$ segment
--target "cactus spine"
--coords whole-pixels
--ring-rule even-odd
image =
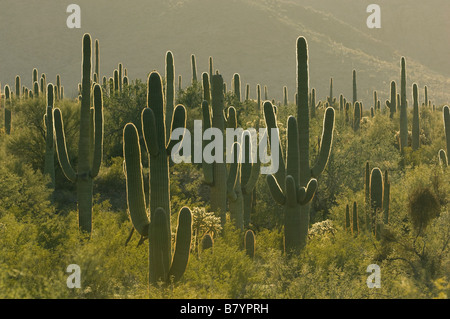
[[[418,93],[418,89],[417,84],[413,83],[413,110],[412,131],[412,149],[415,150],[419,149],[420,145],[420,139],[419,114]]]
[[[91,109],[91,38],[89,34],[84,34],[82,45],[82,89],[80,115],[80,127],[78,153],[78,167],[76,173],[70,163],[67,152],[63,123],[61,113],[57,107],[54,111],[54,119],[58,160],[65,176],[77,185],[77,195],[79,218],[79,226],[81,230],[90,234],[92,229],[92,209],[93,179],[97,176],[101,166],[103,149],[103,110],[102,91],[98,83],[94,87],[94,107]]]

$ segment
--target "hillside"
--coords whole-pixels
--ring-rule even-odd
[[[411,1],[379,2],[382,9],[382,29],[372,30],[366,27],[365,1],[299,1],[249,0],[231,1],[207,0],[163,1],[134,1],[132,6],[124,2],[99,1],[91,2],[83,0],[77,2],[81,8],[82,29],[68,29],[65,23],[68,15],[65,11],[69,2],[46,0],[28,3],[6,0],[2,4],[0,27],[1,58],[0,79],[2,86],[13,83],[16,74],[21,75],[24,85],[31,86],[31,70],[35,67],[47,74],[51,82],[60,73],[67,96],[75,96],[80,76],[80,38],[83,33],[88,32],[100,41],[102,75],[111,76],[118,63],[123,62],[131,77],[144,79],[151,70],[155,69],[163,73],[165,52],[170,49],[174,54],[177,74],[181,74],[185,85],[190,82],[190,54],[196,54],[199,73],[208,70],[208,56],[213,56],[215,66],[229,83],[234,72],[240,73],[243,85],[250,83],[253,95],[256,84],[268,85],[270,97],[281,101],[283,86],[287,84],[291,100],[295,91],[295,49],[293,45],[297,36],[302,35],[309,39],[311,87],[316,87],[320,99],[327,97],[330,77],[334,78],[334,92],[351,96],[352,68],[357,70],[359,98],[364,100],[366,107],[372,102],[372,90],[377,90],[382,100],[387,98],[390,80],[398,81],[400,56],[407,56],[408,89],[414,81],[421,87],[428,85],[430,98],[437,104],[447,103],[450,95],[446,89],[450,83],[448,55],[449,45],[446,36],[449,24],[444,14],[448,5],[442,1]]]

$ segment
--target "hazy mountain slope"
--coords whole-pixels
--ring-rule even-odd
[[[379,90],[382,101],[387,97],[390,80],[399,80],[399,64],[401,55],[407,56],[408,88],[414,80],[421,87],[428,84],[430,97],[440,104],[450,100],[447,89],[450,83],[444,66],[438,70],[429,60],[447,60],[448,55],[437,25],[424,43],[434,43],[443,53],[437,54],[432,50],[420,50],[406,40],[401,44],[397,38],[413,39],[417,36],[411,31],[402,29],[408,24],[399,24],[408,17],[392,21],[389,17],[396,13],[383,9],[390,4],[382,0],[382,30],[368,30],[366,24],[365,1],[348,0],[330,1],[243,0],[239,1],[199,0],[172,1],[136,0],[131,3],[105,0],[89,1],[78,1],[82,11],[82,29],[67,29],[65,23],[68,15],[65,11],[69,1],[42,0],[29,2],[2,0],[0,14],[0,39],[1,47],[0,80],[2,84],[14,83],[15,74],[20,74],[25,85],[31,86],[31,71],[34,66],[47,74],[51,82],[57,73],[61,74],[66,94],[74,95],[80,78],[81,38],[85,31],[100,40],[102,75],[111,76],[119,61],[123,62],[132,78],[144,78],[153,68],[164,74],[164,57],[167,50],[174,52],[177,74],[182,74],[184,86],[191,82],[190,56],[193,52],[197,56],[198,73],[208,70],[208,57],[213,56],[215,66],[229,84],[234,72],[240,72],[243,87],[248,82],[251,86],[251,96],[255,96],[256,83],[268,86],[270,97],[281,99],[283,85],[287,85],[291,101],[295,92],[295,39],[300,35],[307,37],[310,51],[310,87],[316,87],[320,98],[326,98],[331,75],[334,79],[334,92],[351,96],[352,68],[358,71],[358,98],[364,99],[366,107],[371,105],[373,89]],[[426,17],[427,11],[421,5],[417,10],[412,6],[408,7],[412,15],[420,17],[423,21],[441,21],[436,16]],[[408,3],[419,3],[419,0],[409,0]],[[363,22],[358,22],[359,14]]]

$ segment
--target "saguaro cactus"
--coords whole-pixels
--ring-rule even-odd
[[[127,124],[124,129],[124,148],[125,168],[128,206],[132,223],[137,232],[142,236],[149,238],[149,285],[162,281],[166,283],[173,279],[175,281],[179,280],[184,273],[187,266],[190,254],[190,248],[192,237],[192,215],[188,207],[183,207],[179,214],[175,251],[172,259],[171,244],[170,207],[166,210],[170,206],[168,189],[168,162],[166,150],[164,123],[162,109],[155,104],[153,108],[146,108],[142,114],[142,123],[147,123],[144,129],[151,136],[145,134],[147,142],[146,146],[150,154],[150,168],[154,174],[158,169],[165,168],[155,176],[150,176],[150,182],[153,186],[150,197],[150,219],[147,213],[142,175],[141,155],[138,131],[132,123]],[[182,111],[178,111],[177,121],[183,121]],[[157,180],[161,181],[161,187],[157,187]],[[157,102],[149,98],[150,102]],[[162,96],[162,92],[156,95]]]
[[[100,59],[99,54],[100,56],[99,49],[99,41],[97,38],[95,41],[95,66],[94,75],[95,73],[98,80],[99,82],[100,76]]]
[[[253,231],[251,230],[247,230],[245,233],[244,238],[244,242],[246,254],[252,259],[254,258],[255,254],[255,235]]]
[[[370,192],[371,224],[372,233],[376,234],[377,227],[378,223],[379,214],[382,213],[383,207],[384,186],[383,181],[382,171],[378,168],[373,168],[371,172],[370,179]]]
[[[353,106],[357,100],[357,89],[356,74],[356,70],[353,70],[353,77],[352,75],[353,81],[353,93],[352,98],[353,96],[353,102],[352,100]]]
[[[310,116],[311,118],[315,118],[316,110],[320,105],[322,103],[318,102],[316,105],[316,92],[314,88],[312,88],[310,95]],[[297,106],[298,108],[298,103]]]
[[[310,203],[314,196],[317,188],[317,180],[311,177],[305,188],[301,184],[301,165],[299,152],[297,120],[293,116],[289,116],[287,126],[287,141],[286,160],[279,163],[278,173],[267,175],[266,180],[273,199],[279,204],[283,206],[284,216],[284,247],[285,253],[290,254],[303,248],[306,246],[309,224],[309,208],[308,211],[301,209]],[[278,128],[272,124],[276,122],[273,105],[269,102],[265,102],[264,109],[267,126],[271,137],[271,128]],[[279,148],[281,151],[281,143],[279,142]],[[270,146],[275,148],[275,145]]]
[[[11,102],[11,91],[9,85],[5,85],[4,91],[5,96],[4,111],[4,122],[5,132],[8,136],[11,132],[11,123],[12,119]]]
[[[78,151],[78,166],[76,172],[70,163],[67,151],[62,117],[61,112],[58,108],[54,108],[54,122],[55,128],[57,153],[59,162],[65,176],[77,185],[77,195],[79,219],[79,226],[81,230],[90,234],[92,229],[92,211],[93,179],[98,175],[102,161],[103,147],[103,109],[102,92],[101,88],[97,83],[94,87],[94,107],[91,109],[91,36],[84,33],[82,45],[82,90],[80,114],[79,142]]]
[[[446,141],[447,154],[450,154],[450,110],[449,106],[445,105],[443,109],[444,125],[444,126]]]
[[[260,163],[259,159],[252,156],[259,153],[259,148],[257,140],[255,145],[252,144],[253,142],[249,131],[244,131],[242,137],[243,144],[242,145],[242,153],[243,161],[241,165],[241,184],[243,196],[244,204],[244,227],[248,227],[250,223],[251,219],[251,214],[252,208],[255,202],[255,186],[259,177],[260,173]],[[259,125],[256,125],[256,129],[259,130]],[[256,147],[256,151],[254,153],[253,148]]]
[[[359,222],[358,217],[357,202],[355,201],[353,202],[352,219],[352,231],[354,236],[358,236],[359,234]]]
[[[241,102],[241,86],[240,75],[237,73],[236,72],[233,76],[233,85],[234,93],[239,102],[240,100]]]
[[[323,129],[319,154],[317,161],[312,167],[310,166],[309,147],[309,117],[308,98],[309,88],[308,49],[306,39],[300,36],[297,40],[297,82],[298,104],[297,110],[298,132],[299,166],[299,179],[298,186],[307,188],[312,178],[317,178],[321,175],[327,164],[331,150],[332,144],[335,117],[335,113],[333,107],[328,107],[325,111],[325,115],[323,123]],[[309,202],[304,205],[301,205],[299,209],[301,215],[304,215],[307,221],[306,226],[309,224],[310,204]]]
[[[400,149],[403,153],[404,148],[408,146],[408,129],[407,112],[406,89],[406,66],[405,59],[403,56],[401,59],[401,82],[400,105]]]
[[[286,106],[288,105],[288,91],[287,86],[284,86],[283,89],[283,105]]]
[[[386,169],[385,174],[384,180],[383,207],[383,220],[384,224],[388,224],[389,223],[390,203],[390,184],[389,179],[388,172]]]
[[[44,169],[44,173],[50,177],[50,182],[49,187],[54,189],[55,185],[55,180],[54,157],[54,135],[53,116],[54,98],[53,93],[54,91],[53,86],[50,82],[47,89],[47,103],[46,112],[44,115],[44,121],[46,133],[45,137],[46,141],[45,154]],[[37,82],[34,83],[37,84]]]
[[[196,59],[194,54],[192,54],[191,57],[191,61],[192,77],[192,85],[195,82],[197,82],[197,74]]]
[[[217,213],[221,216],[222,225],[224,225],[226,220],[227,200],[227,170],[224,158],[224,150],[217,150],[215,155],[216,161],[213,163],[207,163],[203,157],[203,170],[205,182],[210,186],[210,200],[211,210]],[[211,109],[206,101],[203,101],[202,105],[203,119],[203,133],[209,128],[215,128],[222,132],[222,142],[224,142],[225,123],[224,110],[223,77],[219,74],[214,74],[211,80]],[[207,141],[203,140],[203,149],[208,145]]]
[[[390,110],[390,118],[394,118],[393,117],[397,110],[397,100],[396,83],[395,81],[391,81],[390,88],[390,101],[388,100],[386,100],[386,105]]]
[[[333,97],[333,78],[331,78],[330,81],[330,94],[327,98],[327,100],[330,106],[333,106],[336,101],[336,99],[337,98]]]
[[[417,150],[420,146],[420,139],[419,114],[418,93],[418,88],[416,83],[414,83],[413,86],[413,110],[412,131],[412,148],[413,150]]]

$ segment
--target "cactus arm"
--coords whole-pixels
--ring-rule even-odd
[[[298,198],[298,202],[299,204],[304,205],[312,201],[313,197],[314,197],[318,187],[318,183],[316,179],[314,178],[312,178],[308,183],[306,188],[301,187],[306,190],[302,199],[299,195]]]
[[[328,107],[325,114],[323,125],[323,130],[322,134],[320,150],[318,160],[311,170],[311,176],[316,178],[322,173],[326,166],[331,152],[332,143],[335,117],[335,113],[333,107]]]
[[[169,142],[166,148],[166,153],[170,156],[171,153],[174,146],[182,141],[184,137],[184,133],[182,137],[181,135],[180,141],[174,140],[171,139],[172,132],[176,129],[181,128],[185,129],[186,127],[186,110],[184,106],[180,104],[178,105],[177,105],[173,113],[170,134],[169,138]]]
[[[102,160],[103,154],[103,109],[102,90],[99,84],[96,84],[94,88],[94,119],[95,123],[94,136],[94,144],[93,161],[91,173],[91,177],[96,177],[99,172]]]
[[[124,170],[126,177],[126,182],[127,200],[129,212],[133,226],[141,236],[148,237],[149,221],[146,210],[144,187],[142,175],[141,159],[141,155],[138,132],[134,124],[128,123],[124,129],[123,136],[124,166]]]
[[[270,174],[271,175],[267,175],[266,180],[271,194],[273,198],[278,204],[283,205],[284,205],[286,201],[286,197],[283,192],[280,186],[274,176]]]
[[[63,172],[66,177],[69,181],[74,182],[77,180],[77,175],[70,163],[68,155],[66,146],[66,142],[64,132],[64,126],[61,114],[61,111],[56,107],[53,112],[54,122],[54,126],[56,141],[57,156]]]
[[[177,230],[176,235],[176,244],[173,257],[172,262],[169,273],[169,280],[173,277],[173,281],[177,281],[181,278],[185,271],[189,260],[190,254],[190,249],[192,238],[192,216],[191,212],[188,207],[183,207],[179,213]]]
[[[291,176],[294,180],[295,188],[299,181],[299,158],[298,137],[297,122],[294,116],[289,116],[287,123],[287,147],[286,154],[287,152],[286,161],[286,172],[287,176]]]
[[[166,138],[167,144],[170,140],[171,128],[172,120],[173,122],[172,116],[174,112],[175,100],[175,70],[174,59],[173,55],[171,51],[167,51],[166,56],[166,87],[165,91],[166,97],[166,117],[165,121],[166,131]]]
[[[144,108],[141,115],[142,127],[146,148],[149,154],[154,157],[159,155],[159,145],[156,139],[157,133],[156,129],[155,116],[153,111],[149,108]]]

